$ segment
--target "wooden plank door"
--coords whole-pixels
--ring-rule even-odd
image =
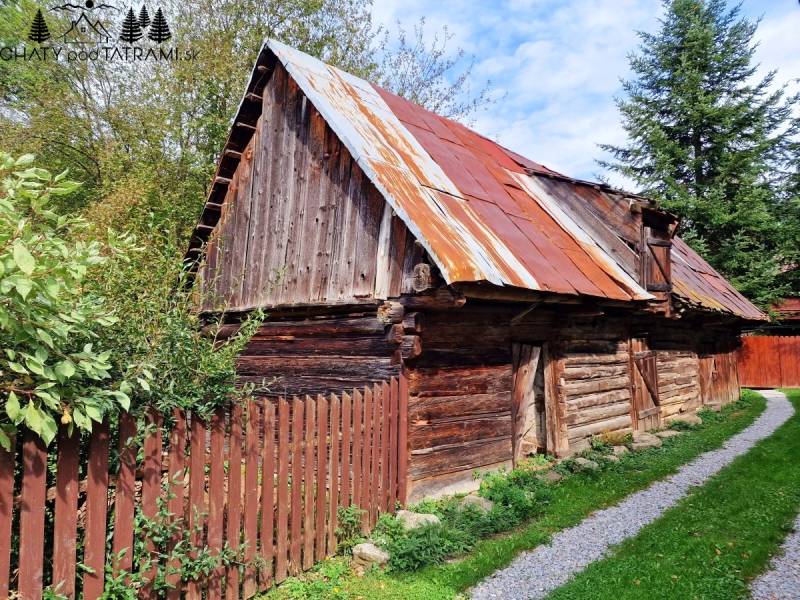
[[[546,430],[543,365],[543,355],[541,346],[514,343],[512,349],[514,370],[513,375],[512,414],[512,445],[514,466],[521,459],[530,454],[546,450]]]
[[[656,353],[649,349],[647,338],[631,338],[630,347],[631,393],[632,401],[634,429],[641,432],[659,427],[661,423],[660,414]]]

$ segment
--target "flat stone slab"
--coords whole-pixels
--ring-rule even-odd
[[[630,452],[629,448],[627,446],[623,446],[619,445],[621,446],[613,446],[612,450],[613,454],[614,455],[618,457],[628,453]]]
[[[493,509],[494,505],[492,501],[477,495],[467,495],[461,501],[461,507],[473,506],[484,512],[488,512]]]
[[[564,479],[564,477],[561,473],[551,470],[538,477],[541,479],[548,482],[552,483],[556,483]]]
[[[656,436],[662,439],[665,439],[673,437],[679,436],[683,433],[681,431],[673,430],[664,430],[655,433]]]
[[[690,413],[686,414],[679,414],[672,417],[671,422],[682,422],[693,425],[699,425],[703,423],[702,418],[694,413]]]
[[[580,466],[582,470],[596,471],[600,469],[600,465],[596,462],[592,460],[580,457],[574,459],[574,463]]]
[[[358,575],[362,575],[373,566],[383,566],[387,564],[390,557],[388,553],[371,542],[366,542],[354,546],[352,552],[352,566],[354,570]]]
[[[645,450],[644,449],[661,447],[662,443],[661,439],[655,435],[648,433],[643,433],[638,435],[632,444],[632,449],[635,450]]]
[[[436,515],[423,513],[417,513],[405,510],[401,510],[396,513],[397,518],[402,522],[406,529],[415,529],[427,525],[436,525],[440,524],[440,520]]]

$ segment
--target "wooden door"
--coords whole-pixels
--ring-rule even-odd
[[[659,427],[661,423],[660,414],[656,353],[649,349],[647,338],[631,338],[630,347],[631,393],[632,401],[634,429],[638,431],[645,431]]]
[[[546,430],[543,363],[543,355],[541,346],[514,343],[512,349],[514,370],[513,375],[512,414],[512,438],[513,460],[515,465],[522,458],[530,454],[546,450]]]
[[[715,359],[714,353],[705,355],[700,355],[698,361],[701,404],[710,404],[715,402],[715,395],[717,386],[714,384],[717,377]]]

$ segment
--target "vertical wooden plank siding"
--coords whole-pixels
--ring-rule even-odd
[[[262,463],[263,465],[261,501],[261,529],[260,533],[261,539],[260,545],[262,558],[265,566],[262,586],[266,588],[272,584],[272,580],[274,548],[274,531],[275,481],[274,477],[275,467],[275,440],[276,430],[275,407],[274,403],[267,401],[265,405],[264,422],[264,439]]]
[[[114,516],[114,531],[113,552],[116,557],[115,571],[120,570],[130,570],[133,558],[133,540],[135,480],[137,449],[135,445],[136,427],[136,421],[132,414],[126,412],[121,414],[119,418],[119,467],[115,493]]]
[[[400,503],[404,506],[407,501],[408,491],[408,457],[409,453],[408,444],[408,383],[404,374],[400,374],[398,392],[399,396],[398,401],[398,494]]]
[[[58,453],[57,463],[53,555],[53,568],[52,587],[57,593],[70,599],[75,598],[77,515],[77,510],[79,479],[79,449],[80,433],[76,430],[69,436],[67,426],[61,426],[59,433],[57,449]]]
[[[745,387],[765,388],[786,387],[800,387],[800,336],[754,336],[742,336],[742,344],[737,353],[738,367],[741,385]]]
[[[207,543],[211,553],[218,554],[222,548],[224,528],[224,509],[225,499],[224,495],[225,477],[224,447],[225,439],[225,411],[222,407],[213,414],[210,425],[210,463],[208,493],[208,520]],[[222,595],[222,583],[224,576],[224,568],[219,568],[209,579],[207,593],[207,599],[212,600],[219,600]]]
[[[226,541],[231,548],[238,548],[241,541],[240,531],[242,507],[242,465],[243,410],[240,402],[233,402],[230,414],[230,427],[228,457],[228,473],[227,518]],[[234,564],[227,567],[226,578],[226,600],[237,600],[239,596],[239,580],[238,567]]]
[[[292,406],[292,417],[291,440],[292,445],[291,468],[291,499],[290,522],[290,550],[289,573],[294,576],[299,573],[302,563],[301,553],[302,545],[302,454],[304,405],[300,398],[294,396]]]
[[[170,445],[168,457],[168,482],[169,496],[167,507],[173,521],[185,521],[185,473],[187,428],[186,415],[183,410],[175,409],[173,413],[174,424],[170,436]],[[168,576],[168,581],[175,587],[167,592],[167,599],[172,600],[178,600],[181,594],[180,583],[180,573],[176,572]],[[173,535],[167,548],[171,550],[180,539],[180,531],[176,531]],[[179,562],[176,558],[172,565],[174,569],[179,569]]]
[[[10,446],[12,450],[8,451],[0,446],[0,598],[6,598],[9,594],[12,520],[13,516],[14,480],[14,450],[16,446],[16,440],[12,436]]]
[[[289,496],[288,492],[289,480],[289,404],[284,398],[280,398],[278,409],[278,491],[277,543],[276,554],[275,581],[279,583],[287,578],[287,548]]]
[[[361,453],[363,441],[362,436],[362,424],[363,410],[362,395],[359,390],[353,389],[353,405],[352,456],[351,460],[353,468],[352,473],[352,497],[351,504],[355,506],[360,506],[362,481],[361,474]]]
[[[316,520],[315,527],[316,533],[315,546],[316,560],[319,561],[325,558],[326,554],[325,536],[326,510],[327,455],[328,404],[324,396],[319,395],[317,399],[317,471],[316,494]]]
[[[314,565],[314,487],[315,465],[314,457],[316,426],[316,406],[314,400],[307,394],[304,401],[306,418],[305,433],[303,489],[304,493],[303,506],[304,511],[303,524],[303,546],[302,567],[305,571]]]
[[[339,472],[340,462],[339,457],[341,424],[340,407],[340,400],[335,394],[331,394],[330,449],[329,504],[327,554],[332,556],[336,552],[336,537],[335,532],[338,522],[339,490]]]
[[[252,565],[256,552],[258,536],[258,510],[259,500],[258,496],[259,440],[261,433],[261,415],[260,406],[253,400],[249,400],[247,404],[247,427],[245,461],[244,517],[243,524],[244,561],[249,563],[244,572],[243,593],[243,598],[249,598],[256,593],[256,572]]]
[[[370,515],[369,528],[374,527],[377,521],[378,511],[380,500],[380,489],[381,485],[380,472],[381,442],[381,435],[382,431],[381,422],[381,409],[383,402],[383,391],[382,386],[376,383],[373,387],[372,426],[371,457],[371,480]]]
[[[189,482],[188,523],[192,545],[196,547],[202,546],[203,538],[203,516],[206,512],[205,501],[206,427],[205,425],[194,412],[191,416]],[[187,582],[186,597],[191,600],[200,598],[202,593],[201,581],[192,580]]]
[[[92,433],[89,451],[84,547],[84,564],[89,570],[83,575],[83,590],[85,600],[95,600],[103,593],[104,585],[105,545],[107,519],[109,430],[108,421],[95,425]]]
[[[345,391],[342,395],[341,413],[342,411],[341,466],[341,486],[340,505],[348,508],[351,504],[350,496],[351,492],[351,475],[352,461],[351,438],[352,400],[351,396]]]

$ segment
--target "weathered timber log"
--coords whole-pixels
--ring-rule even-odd
[[[414,266],[411,281],[411,286],[414,291],[418,293],[431,289],[434,285],[434,279],[431,265],[424,263],[419,263]]]
[[[567,381],[576,380],[583,380],[612,377],[623,375],[627,377],[628,373],[627,365],[618,365],[606,366],[606,365],[590,367],[586,366],[574,367],[570,365],[566,366],[562,377]]]
[[[387,327],[386,334],[386,342],[392,345],[398,346],[402,344],[404,335],[404,327],[400,324],[394,324]]]
[[[405,313],[405,307],[400,302],[392,301],[386,301],[379,306],[377,312],[377,318],[382,324],[399,323],[403,320]]]
[[[569,410],[578,410],[590,407],[610,404],[620,402],[630,402],[630,390],[626,388],[624,389],[616,390],[594,394],[590,394],[574,398],[567,398],[567,405]]]
[[[509,413],[510,405],[510,391],[499,391],[501,392],[446,396],[419,397],[412,396],[409,400],[409,421],[428,421],[455,420],[476,417],[474,416]]]
[[[504,461],[511,459],[511,439],[510,434],[499,438],[481,440],[434,449],[412,450],[409,471],[411,479],[417,479],[428,476],[439,475],[461,471],[470,471],[479,467]]]
[[[408,334],[417,334],[421,333],[423,326],[423,314],[418,312],[412,312],[405,314],[402,320],[403,331]]]
[[[444,446],[453,446],[503,436],[511,437],[511,416],[509,412],[504,415],[494,415],[487,417],[480,417],[458,421],[438,422],[434,423],[414,422],[410,423],[409,440],[412,450],[435,449]]]
[[[563,383],[562,388],[565,394],[572,397],[601,392],[619,389],[626,389],[629,385],[629,378],[625,375],[620,377],[612,377],[586,380],[570,381]]]
[[[401,345],[400,347],[401,355],[405,360],[410,360],[416,358],[422,354],[422,347],[420,337],[416,335],[403,335]]]
[[[242,156],[242,152],[239,152],[231,149],[227,149],[224,151],[224,155],[226,158],[230,158],[236,160],[241,160]]]
[[[566,422],[572,429],[575,426],[606,421],[624,415],[630,415],[630,407],[628,403],[617,403],[595,408],[589,408],[571,412],[567,415]]]
[[[401,297],[399,301],[408,309],[444,310],[463,306],[467,302],[464,296],[445,287],[439,287],[431,294],[410,295]]]
[[[579,353],[575,353],[567,354],[564,359],[566,366],[589,366],[597,364],[627,364],[629,356],[627,352],[618,352],[613,354]]]
[[[631,419],[629,414],[611,419],[568,429],[568,434],[570,441],[592,436],[607,432],[617,431],[631,427]]]
[[[512,370],[510,364],[493,366],[461,366],[436,368],[418,367],[410,370],[407,376],[410,395],[418,398],[465,395],[505,393],[510,397]]]

